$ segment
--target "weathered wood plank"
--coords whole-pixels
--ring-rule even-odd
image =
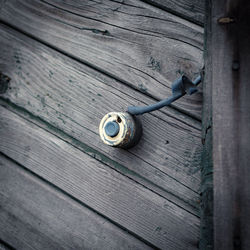
[[[199,219],[195,216],[175,205],[129,178],[128,178],[103,164],[35,125],[25,120],[13,113],[1,107],[0,110],[1,116],[5,118],[1,120],[0,132],[1,138],[0,151],[13,159],[33,172],[62,189],[67,193],[74,197],[101,214],[115,222],[146,241],[161,249],[197,249],[199,230]]]
[[[200,25],[204,25],[205,7],[205,0],[195,0],[197,1],[189,0],[143,0],[143,1],[151,4],[158,7],[177,15],[187,19]]]
[[[0,19],[31,35],[55,48],[112,76],[133,87],[158,99],[162,99],[171,95],[170,84],[183,72],[193,77],[198,74],[203,64],[203,28],[171,14],[138,1],[124,1],[123,4],[115,1],[73,1],[38,1],[31,0],[21,1],[16,0],[6,2],[1,12]],[[200,92],[192,96],[185,96],[172,105],[200,119],[202,98]]]
[[[211,22],[210,18],[211,12],[211,1],[207,1],[206,4],[205,36],[206,41],[204,50],[205,72],[203,83],[203,106],[202,129],[202,138],[203,150],[202,157],[201,180],[201,230],[200,243],[199,247],[203,250],[210,250],[214,249],[213,246],[213,171],[212,148],[212,85],[211,62]]]
[[[0,211],[0,238],[17,249],[151,249],[149,246],[129,234],[94,212],[81,205],[63,193],[57,190],[9,160],[2,156],[0,156],[0,202],[1,206]]]
[[[211,74],[213,93],[212,103],[213,107],[213,148],[214,182],[214,239],[215,249],[225,250],[240,249],[250,249],[250,201],[249,197],[250,191],[250,176],[249,171],[250,153],[250,97],[249,79],[250,57],[250,34],[249,30],[250,16],[250,1],[229,1],[212,1],[211,25],[212,37],[211,41],[212,69]]]
[[[81,149],[134,179],[165,196],[191,212],[195,213],[198,206],[197,199],[199,199],[198,191],[200,186],[200,162],[201,158],[200,123],[193,120],[169,108],[165,109],[166,113],[156,112],[153,115],[149,114],[142,117],[144,132],[143,138],[138,146],[128,151],[111,148],[103,144],[98,135],[98,128],[100,120],[106,112],[123,110],[129,104],[138,104],[152,101],[151,99],[120,84],[114,80],[64,56],[19,33],[2,26],[0,31],[2,52],[0,56],[0,63],[2,72],[11,78],[10,87],[6,93],[0,96],[7,99],[65,132],[83,144],[78,143]],[[153,183],[160,188],[156,189],[150,183]],[[127,167],[122,170],[122,166]],[[145,182],[146,178],[150,182]]]

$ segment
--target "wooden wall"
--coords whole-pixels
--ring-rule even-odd
[[[144,133],[140,142],[136,147],[129,150],[114,149],[103,145],[98,134],[98,126],[102,116],[111,111],[125,111],[127,106],[151,103],[171,95],[171,82],[184,73],[193,78],[200,74],[203,66],[203,23],[204,11],[203,2],[179,1],[111,1],[9,0],[0,2],[0,70],[1,74],[0,113],[1,156],[0,161],[0,239],[6,247],[20,249],[195,249],[199,247],[200,229],[201,155],[202,151],[201,126],[202,86],[198,94],[186,96],[169,107],[141,117]]]
[[[215,1],[211,2],[210,23],[208,29],[210,33],[207,40],[210,57],[207,70],[210,87],[212,91],[212,135],[214,178],[214,248],[230,250],[233,249],[250,249],[250,228],[249,224],[250,218],[250,201],[249,197],[250,191],[249,185],[250,181],[249,169],[250,151],[250,111],[250,103],[249,98],[250,94],[249,83],[250,53],[249,45],[250,41],[249,22],[250,6],[249,1],[229,1]]]

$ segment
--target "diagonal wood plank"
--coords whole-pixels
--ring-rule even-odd
[[[200,183],[200,156],[201,152],[200,131],[200,123],[193,120],[171,109],[165,109],[166,113],[156,112],[153,115],[149,114],[142,117],[144,132],[143,138],[138,146],[128,151],[107,147],[101,141],[98,134],[98,125],[104,114],[111,111],[124,109],[129,103],[136,104],[151,100],[143,95],[128,88],[105,76],[58,53],[39,43],[1,25],[1,40],[2,52],[0,56],[1,70],[11,78],[10,87],[2,97],[23,108],[65,132],[82,143],[81,149],[109,165],[105,157],[112,159],[111,166],[121,171],[120,164],[127,168],[122,172],[147,186],[143,179],[148,180],[167,192],[164,196],[172,195],[172,200],[191,211],[197,213],[199,195],[198,194]],[[91,151],[88,147],[95,149]]]
[[[30,173],[25,171],[13,162],[2,156],[0,156],[0,163],[0,238],[16,249],[150,249],[152,248],[129,234],[94,212],[80,205],[80,204],[41,180]]]
[[[31,35],[57,49],[120,80],[130,86],[157,99],[162,99],[171,95],[170,84],[183,72],[193,77],[198,74],[203,64],[203,28],[183,19],[139,1],[126,1],[122,4],[115,1],[55,1],[14,0],[5,2],[0,15],[0,19]],[[195,95],[183,97],[172,105],[199,119],[201,118],[201,93]]]
[[[195,216],[175,205],[141,185],[103,164],[35,125],[21,118],[15,114],[0,106],[0,110],[1,116],[5,118],[0,120],[0,132],[1,138],[0,151],[38,175],[62,189],[67,193],[74,197],[93,209],[144,240],[151,243],[156,247],[163,249],[197,249],[199,230],[199,219]]]
[[[195,0],[197,1],[189,0],[143,0],[143,1],[170,12],[178,16],[180,16],[187,19],[200,25],[204,25],[205,7],[205,0]]]

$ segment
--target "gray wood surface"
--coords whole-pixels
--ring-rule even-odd
[[[152,114],[143,115],[142,119],[144,130],[144,134],[138,146],[128,151],[111,148],[103,144],[99,137],[98,130],[99,122],[105,113],[116,110],[120,111],[130,104],[139,104],[153,101],[140,93],[136,92],[112,79],[72,60],[39,43],[1,25],[1,40],[2,52],[0,56],[0,62],[3,73],[11,77],[10,87],[6,93],[0,96],[6,100],[10,101],[18,106],[17,112],[20,112],[20,108],[24,109],[54,126],[54,133],[59,129],[72,137],[69,141],[77,140],[76,146],[87,153],[146,186],[182,207],[193,213],[198,214],[199,198],[201,148],[200,131],[200,123],[169,108],[164,109],[164,113],[159,111]]]
[[[13,247],[17,249],[116,249],[152,249],[139,240],[108,221],[104,218],[75,201],[42,180],[17,165],[3,156],[0,156],[0,203],[1,207],[0,212],[0,238],[7,242]],[[9,249],[7,248],[2,248],[0,243],[0,249]]]
[[[238,249],[250,250],[250,201],[249,197],[250,191],[250,176],[249,171],[250,153],[250,97],[249,79],[250,57],[250,34],[249,30],[250,16],[250,1],[212,1],[211,25],[212,33],[211,45],[212,65],[211,75],[213,94],[212,102],[213,108],[213,148],[214,182],[214,237],[215,249],[225,250]]]
[[[202,154],[201,183],[201,230],[200,243],[199,247],[203,250],[213,250],[213,171],[212,148],[212,85],[211,62],[211,52],[212,48],[211,39],[211,1],[207,1],[206,4],[205,36],[206,44],[205,42],[206,47],[204,49],[205,73],[203,83],[203,106],[202,129],[202,138],[203,150]]]
[[[14,0],[5,2],[0,15],[0,19],[53,47],[80,61],[92,66],[134,88],[157,99],[162,99],[171,95],[170,85],[182,72],[192,77],[197,76],[203,65],[203,28],[167,12],[139,1],[124,1],[120,3],[116,1],[54,1]],[[191,96],[186,96],[175,102],[173,106],[199,119],[201,118],[201,107],[202,97],[201,92]]]
[[[1,9],[5,2],[5,0],[0,0],[0,11],[1,13]]]
[[[205,8],[205,0],[155,0],[143,0],[143,1],[153,5],[160,8],[177,15],[199,24],[202,25],[204,24]]]
[[[141,185],[127,177],[110,168],[70,145],[66,142],[51,134],[2,107],[0,107],[1,116],[5,118],[0,121],[0,134],[1,138],[0,151],[17,162],[47,181],[55,185],[69,195],[80,201],[99,213],[146,241],[161,249],[196,249],[198,244],[199,228],[199,219],[195,216],[175,205]]]
[[[200,230],[199,205],[200,201],[201,135],[201,110],[202,92],[191,97],[185,97],[171,107],[141,117],[144,129],[144,134],[138,146],[127,151],[104,146],[98,135],[98,124],[105,113],[112,111],[125,111],[127,106],[152,103],[171,94],[170,83],[183,72],[192,77],[198,75],[203,65],[203,28],[191,22],[201,23],[199,4],[193,8],[193,17],[189,18],[191,6],[189,0],[181,1],[174,5],[176,10],[167,12],[142,1],[96,1],[22,0],[0,1],[0,34],[0,73],[10,78],[9,87],[6,92],[0,94],[0,151],[5,155],[0,155],[0,238],[17,249],[124,249],[146,249],[150,247],[164,249],[198,249]],[[182,12],[181,18],[170,13]]]

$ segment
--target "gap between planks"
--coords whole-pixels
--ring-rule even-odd
[[[14,250],[16,249],[9,244],[4,241],[0,238],[0,250]]]

